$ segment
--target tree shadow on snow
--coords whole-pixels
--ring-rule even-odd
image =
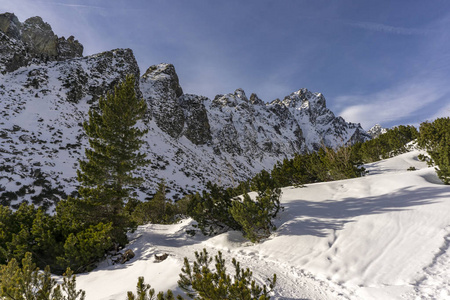
[[[360,216],[407,210],[415,206],[432,204],[436,202],[441,198],[450,198],[450,191],[446,186],[427,187],[419,188],[410,186],[399,190],[397,192],[370,197],[362,198],[357,198],[351,197],[340,200],[332,200],[317,202],[303,200],[299,200],[284,204],[285,210],[278,231],[280,235],[309,235],[321,237],[327,236],[330,230],[339,230],[343,228],[346,223],[353,222],[353,218]]]

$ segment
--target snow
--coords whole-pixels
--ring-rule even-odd
[[[125,299],[127,291],[134,291],[139,275],[157,291],[171,289],[178,293],[183,293],[176,287],[184,256],[193,261],[194,252],[206,248],[212,256],[221,251],[229,264],[234,257],[244,266],[250,268],[259,284],[276,272],[278,280],[272,299],[450,299],[450,187],[439,183],[434,170],[417,159],[419,151],[415,150],[397,157],[368,165],[369,174],[361,178],[324,183],[310,184],[303,188],[284,187],[281,201],[285,208],[276,221],[278,229],[267,239],[258,244],[249,243],[240,232],[233,231],[212,237],[204,237],[199,233],[194,236],[186,235],[186,230],[192,228],[193,220],[188,219],[173,225],[144,225],[132,234],[129,246],[137,255],[125,265],[113,265],[105,261],[93,272],[79,275],[77,281],[78,287],[86,291],[88,300]],[[159,263],[155,262],[154,254],[169,253],[168,259]],[[413,165],[418,171],[406,171]]]

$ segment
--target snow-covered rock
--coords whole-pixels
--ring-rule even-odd
[[[2,14],[0,18],[0,96],[0,204],[15,206],[24,201],[47,206],[75,191],[77,186],[76,175],[78,160],[84,158],[84,149],[88,144],[82,126],[90,107],[97,104],[98,98],[109,91],[129,74],[136,76],[136,92],[145,99],[148,105],[148,112],[141,125],[149,129],[142,150],[152,162],[149,166],[138,171],[147,180],[139,189],[141,200],[154,192],[157,182],[164,178],[170,189],[169,194],[175,198],[187,193],[203,189],[209,180],[224,185],[231,185],[251,177],[263,169],[271,169],[276,162],[291,157],[296,153],[318,149],[322,145],[333,147],[349,142],[364,140],[370,138],[358,124],[348,123],[333,114],[327,107],[323,95],[302,89],[280,100],[264,103],[255,93],[248,98],[242,88],[225,95],[218,95],[212,100],[199,95],[184,94],[173,64],[162,64],[151,66],[141,78],[139,68],[131,49],[118,49],[80,58],[82,49],[73,38],[63,41],[54,36],[50,26],[37,17],[21,24],[13,14]],[[65,48],[70,50],[57,52],[55,57],[51,55],[55,38],[57,49]],[[11,51],[21,54],[18,61]],[[36,59],[36,53],[40,53],[44,59]],[[71,47],[78,49],[71,52]]]
[[[366,132],[373,138],[375,138],[387,132],[387,129],[382,127],[380,124],[377,124],[375,125]]]
[[[68,39],[55,35],[50,25],[46,23],[39,17],[33,17],[28,19],[22,24],[15,15],[11,13],[0,14],[0,72],[13,71],[23,66],[27,66],[33,63],[38,63],[52,61],[59,61],[71,58],[82,57],[83,47],[72,35]]]

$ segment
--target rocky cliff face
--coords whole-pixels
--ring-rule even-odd
[[[72,38],[66,39],[55,37],[50,27],[39,18],[32,18],[21,24],[13,14],[2,14],[0,18],[0,97],[0,204],[15,206],[24,201],[50,207],[59,199],[77,190],[76,173],[79,159],[84,158],[84,149],[88,144],[82,126],[90,107],[97,104],[98,98],[109,91],[129,73],[140,79],[136,81],[136,91],[148,103],[148,114],[140,125],[149,129],[142,149],[151,161],[149,166],[139,171],[146,181],[138,190],[141,200],[153,193],[159,180],[164,178],[171,190],[169,194],[175,198],[183,194],[200,190],[210,181],[230,186],[254,175],[263,169],[270,169],[279,160],[292,157],[294,153],[317,149],[320,145],[335,146],[351,141],[370,138],[358,124],[347,123],[327,109],[323,95],[302,89],[280,100],[265,104],[255,93],[248,98],[242,88],[225,95],[218,95],[212,100],[202,96],[184,94],[173,65],[163,64],[152,66],[140,77],[137,63],[131,50],[119,49],[81,58],[82,46]]]
[[[15,15],[10,13],[0,14],[0,55],[1,59],[0,64],[0,72],[9,72],[32,63],[39,63],[51,61],[58,61],[82,56],[83,51],[83,47],[72,35],[67,39],[63,37],[59,37],[54,34],[50,25],[46,23],[39,17],[33,17],[28,19],[22,24]]]

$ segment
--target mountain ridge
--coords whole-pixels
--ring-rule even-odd
[[[336,117],[326,106],[326,101],[322,94],[301,89],[283,98],[266,103],[253,94],[248,98],[242,89],[210,99],[203,96],[184,93],[173,65],[163,64],[151,66],[141,77],[138,64],[131,49],[117,49],[83,57],[76,51],[67,57],[42,55],[37,57],[35,49],[22,52],[15,64],[11,64],[12,51],[23,50],[25,43],[11,26],[2,25],[5,18],[18,28],[23,28],[12,14],[0,16],[0,32],[2,44],[8,46],[0,48],[0,94],[2,98],[0,105],[0,155],[2,159],[0,166],[0,204],[16,207],[23,200],[50,208],[55,202],[76,191],[78,183],[75,178],[79,159],[83,159],[87,140],[81,125],[86,119],[89,108],[96,105],[98,98],[113,90],[114,86],[131,73],[136,77],[136,93],[148,103],[148,113],[139,125],[149,129],[142,151],[148,154],[152,165],[137,171],[146,181],[137,190],[141,200],[151,196],[159,180],[165,179],[170,189],[169,194],[174,198],[203,189],[209,180],[224,185],[231,185],[251,177],[263,169],[271,169],[276,162],[302,152],[316,150],[322,146],[336,147],[345,143],[365,140],[370,138],[359,124],[348,123],[340,117]],[[44,23],[46,36],[52,30],[49,24]],[[37,33],[34,40],[43,40]],[[42,19],[36,18],[39,24],[43,23]]]

